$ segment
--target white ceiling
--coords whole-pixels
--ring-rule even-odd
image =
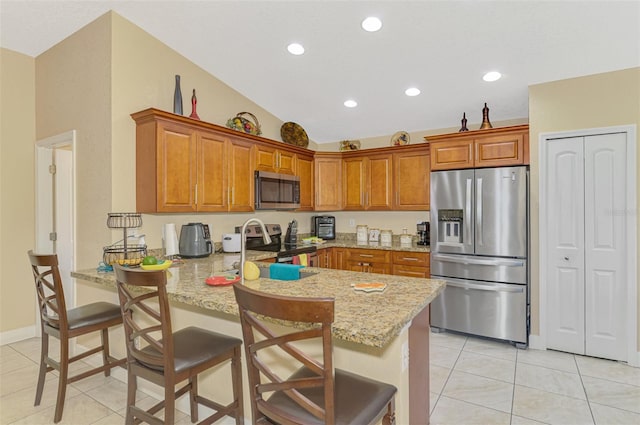
[[[320,143],[349,139],[389,135],[401,130],[414,131],[458,126],[465,111],[471,128],[481,122],[484,102],[489,103],[491,122],[528,117],[528,85],[640,66],[640,1],[346,1],[242,1],[190,0],[176,1],[72,0],[28,1],[0,0],[0,46],[35,57],[111,8],[284,121],[295,121],[304,127],[312,140]],[[360,21],[371,14],[382,19],[384,28],[375,34],[361,30]],[[295,41],[305,45],[306,53],[300,57],[287,54],[286,45]],[[500,70],[504,77],[495,83],[484,83],[480,77],[489,70]],[[416,97],[406,97],[404,89],[416,85],[423,93]],[[344,108],[343,101],[349,98],[357,99],[359,106],[353,109]]]

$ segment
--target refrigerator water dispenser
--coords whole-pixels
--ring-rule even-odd
[[[462,230],[463,218],[463,210],[459,209],[438,210],[438,221],[439,229],[438,234],[439,242],[450,243],[463,243],[463,234]]]

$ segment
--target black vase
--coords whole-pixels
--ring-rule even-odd
[[[184,115],[183,114],[183,106],[182,95],[180,85],[180,75],[176,75],[175,78],[174,104],[173,109],[174,114]]]

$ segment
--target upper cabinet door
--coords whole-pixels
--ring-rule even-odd
[[[316,153],[314,156],[314,171],[316,188],[315,197],[315,211],[337,211],[342,209],[342,161],[340,153]]]
[[[364,210],[366,205],[366,193],[367,189],[366,174],[365,168],[366,166],[364,157],[356,157],[354,158],[346,158],[342,160],[343,176],[342,192],[343,196],[343,210]]]
[[[300,207],[297,211],[313,211],[314,205],[314,195],[315,191],[314,178],[314,173],[313,156],[298,155],[296,161],[297,176],[300,178]]]
[[[253,142],[231,138],[229,149],[229,167],[228,180],[229,211],[238,211],[247,212],[254,211],[254,182],[252,170],[254,169],[252,150]]]
[[[524,163],[524,136],[521,132],[520,134],[515,134],[501,135],[493,137],[488,137],[474,140],[475,156],[475,167],[497,167],[507,165],[519,165]]]
[[[228,207],[228,146],[229,142],[227,138],[214,133],[205,132],[200,134],[198,142],[198,176],[200,176],[198,185],[197,198],[198,211],[217,212],[227,211]]]
[[[460,141],[453,141],[431,142],[431,170],[444,170],[451,169],[472,168],[474,164],[473,155],[473,140],[464,140]]]
[[[392,154],[383,154],[381,155],[372,155],[367,157],[367,189],[365,199],[365,209],[370,210],[392,210],[392,204],[393,178],[392,172],[393,166]]]
[[[414,150],[399,152],[393,154],[394,184],[395,191],[394,202],[394,210],[415,210],[424,211],[429,210],[430,190],[430,163],[429,146],[426,145],[419,150]]]
[[[189,212],[197,210],[196,199],[196,186],[197,178],[196,165],[197,139],[195,131],[175,126],[169,123],[158,123],[157,161],[156,165],[157,175],[157,184],[155,188],[157,196],[157,203],[156,207],[158,212]],[[138,187],[138,189],[144,191],[150,189]],[[139,161],[145,161],[145,158],[140,158]]]

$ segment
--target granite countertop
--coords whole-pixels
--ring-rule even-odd
[[[336,338],[369,346],[384,347],[422,310],[444,289],[445,282],[441,280],[356,272],[308,267],[304,270],[315,274],[296,281],[285,281],[262,278],[245,283],[249,287],[270,293],[292,296],[317,297],[331,297],[335,299],[335,318],[332,331]],[[238,316],[238,310],[232,286],[209,286],[204,282],[207,277],[232,269],[234,262],[238,261],[240,254],[215,254],[207,258],[184,260],[180,265],[168,269],[168,292],[170,300],[194,306]],[[72,277],[112,287],[116,286],[114,272],[103,273],[93,269],[71,272]],[[363,293],[354,291],[350,283],[386,282],[387,286],[384,292]],[[274,252],[247,251],[247,260],[258,261],[274,257]],[[262,267],[269,267],[267,263],[257,263]]]

